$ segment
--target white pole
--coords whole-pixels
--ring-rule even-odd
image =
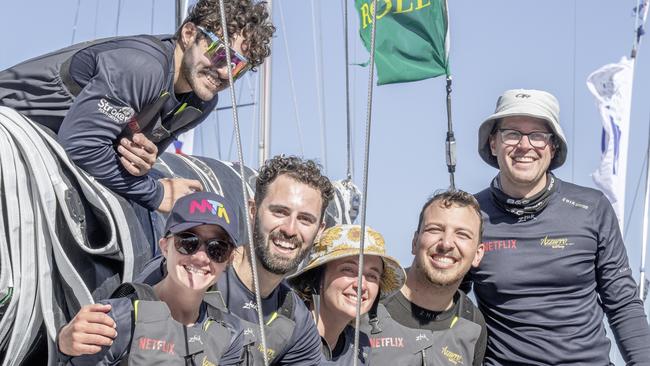
[[[188,1],[186,0],[176,0],[176,17],[175,22],[176,28],[179,28],[187,15],[187,9]]]
[[[271,107],[271,78],[272,74],[271,69],[272,59],[272,55],[269,55],[260,67],[260,112],[260,117],[258,153],[258,162],[260,167],[269,158],[270,150]],[[272,0],[267,0],[267,7],[270,18],[272,19]],[[272,38],[270,41],[272,46]]]
[[[643,220],[642,243],[640,274],[639,281],[640,281],[639,288],[639,295],[643,301],[644,297],[645,287],[645,262],[647,249],[648,239],[648,209],[650,198],[650,130],[649,128],[648,149],[647,154],[646,181],[646,186],[644,200],[644,216]]]

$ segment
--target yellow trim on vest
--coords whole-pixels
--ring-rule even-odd
[[[134,321],[137,321],[138,315],[138,305],[140,300],[135,300],[133,304],[134,308]]]
[[[175,115],[179,114],[180,113],[187,107],[187,103],[186,102],[182,104],[174,114]]]
[[[204,323],[203,330],[203,331],[207,331],[209,326],[215,321],[211,320],[208,320]]]
[[[459,316],[454,316],[454,317],[451,323],[450,328],[450,329],[455,325],[459,318],[457,317]]]
[[[277,312],[273,312],[273,313],[270,318],[266,324],[267,326],[271,325],[269,324],[274,321],[278,316]]]

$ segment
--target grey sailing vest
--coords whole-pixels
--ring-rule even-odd
[[[131,343],[128,358],[120,364],[124,366],[155,365],[159,366],[170,365],[216,365],[232,341],[232,330],[222,319],[220,306],[224,303],[217,292],[208,292],[204,298],[207,305],[207,318],[202,324],[189,327],[174,320],[167,305],[158,299],[150,286],[142,284],[128,283],[122,285],[117,289],[112,297],[121,297],[136,293],[133,303],[133,319]]]
[[[273,363],[273,359],[287,347],[296,325],[294,320],[292,320],[294,309],[294,298],[289,290],[284,295],[283,301],[279,308],[274,312],[264,326],[268,360],[271,366]],[[251,340],[255,341],[254,345],[247,347],[246,358],[244,365],[264,365],[263,354],[263,349],[258,324],[242,319],[241,321],[245,329],[245,334],[251,338],[246,338],[246,343],[249,344]]]
[[[403,366],[460,365],[472,365],[475,345],[481,333],[481,326],[467,319],[466,297],[461,295],[458,311],[449,329],[434,332],[427,329],[418,329],[408,328],[394,321],[382,303],[378,305],[376,315],[365,316],[362,322],[361,330],[369,334],[371,347],[370,363],[374,366],[395,365]]]

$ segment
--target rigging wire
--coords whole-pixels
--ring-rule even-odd
[[[259,84],[259,80],[255,83],[255,87],[251,81],[252,77],[250,72],[245,78],[248,87],[250,100],[252,101],[253,107],[253,112],[251,116],[251,129],[249,150],[248,161],[253,161],[254,156],[255,152],[256,140],[255,141],[256,124],[258,117],[258,103],[255,103],[256,99],[257,92]],[[256,76],[259,76],[259,73],[256,73]]]
[[[74,22],[72,31],[71,44],[71,45],[74,44],[75,38],[78,22],[79,14],[80,10],[81,0],[78,0],[75,12]]]
[[[631,208],[628,211],[626,217],[630,217],[634,211],[636,204],[638,196],[640,186],[643,176],[644,171],[648,158],[648,152],[647,150],[642,164],[642,168],[639,174],[639,178],[638,178],[635,190],[634,189],[635,194],[633,199]],[[628,233],[631,225],[626,225],[624,229],[624,242],[627,242]]]
[[[118,35],[119,25],[121,9],[122,0],[118,0],[117,7],[117,12],[115,28],[115,36],[117,36]]]
[[[316,13],[316,4],[314,0],[311,0],[312,29],[313,45],[314,57],[316,64],[316,81],[317,103],[319,114],[319,119],[321,130],[321,154],[324,171],[327,173],[327,138],[325,120],[326,122],[326,112],[324,106],[324,95],[323,91],[324,87],[323,72],[322,37],[320,17]]]
[[[372,21],[370,47],[369,74],[368,81],[368,88],[366,112],[366,127],[364,156],[363,175],[363,185],[360,214],[361,218],[360,249],[358,263],[357,294],[355,325],[353,355],[359,354],[359,343],[360,311],[362,292],[362,277],[364,265],[364,252],[366,232],[366,213],[368,186],[368,181],[370,142],[372,104],[374,77],[374,69],[375,47],[377,12],[377,0],[372,0]],[[359,358],[355,356],[353,365],[357,366]]]
[[[261,296],[257,268],[257,260],[254,247],[252,229],[249,212],[248,193],[246,184],[240,128],[238,118],[237,108],[230,52],[226,52],[226,61],[229,82],[232,111],[234,126],[237,139],[237,150],[239,161],[239,166],[241,181],[241,185],[244,202],[244,215],[248,232],[248,240],[250,252],[250,263],[253,276],[253,282],[257,307],[258,323],[259,327],[264,365],[269,366],[269,361],[267,352]],[[226,45],[230,45],[228,31],[228,26],[222,26],[228,24],[226,20],[224,0],[219,0],[219,4],[224,41]]]
[[[293,71],[292,63],[289,51],[285,21],[283,9],[282,2],[279,2],[278,6],[280,15],[281,23],[281,27],[283,35],[283,40],[288,66],[288,70],[292,100],[293,100],[294,114],[296,121],[297,128],[299,141],[299,150],[301,155],[304,155],[303,142],[303,138],[301,126],[301,120],[299,114],[298,104],[295,90],[295,86],[292,69]]]
[[[344,38],[345,70],[345,91],[346,115],[347,137],[347,180],[351,182],[353,175],[352,146],[352,130],[350,114],[350,103],[349,80],[349,67],[348,22],[347,4],[345,0],[341,0],[343,12],[344,25],[343,26]]]
[[[574,10],[573,33],[573,61],[572,70],[573,74],[572,82],[573,80],[572,87],[572,133],[571,142],[572,146],[571,163],[571,181],[575,183],[575,149],[576,145],[575,141],[576,131],[575,123],[576,119],[576,115],[575,111],[576,107],[576,67],[577,31],[577,0],[574,0]]]

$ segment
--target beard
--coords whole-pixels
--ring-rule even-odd
[[[254,225],[254,243],[255,253],[259,261],[264,269],[269,272],[278,275],[285,275],[296,270],[299,265],[309,252],[310,246],[303,247],[304,243],[297,237],[290,237],[278,230],[270,233],[267,238],[261,232],[259,226],[259,220],[257,216]],[[292,258],[288,258],[272,254],[270,248],[273,240],[282,240],[290,243],[298,248],[298,253]]]
[[[445,287],[458,286],[461,282],[465,275],[465,271],[457,268],[451,271],[443,271],[432,267],[427,261],[428,257],[416,256],[415,266],[420,275],[423,275],[430,284],[436,287]]]
[[[220,83],[216,91],[209,90],[200,84],[199,78],[201,78],[203,73],[208,72],[203,70],[201,71],[197,70],[197,66],[193,66],[191,61],[189,57],[186,52],[181,62],[180,69],[180,73],[190,87],[193,93],[200,99],[204,101],[209,101],[213,99],[218,92],[223,89]]]

